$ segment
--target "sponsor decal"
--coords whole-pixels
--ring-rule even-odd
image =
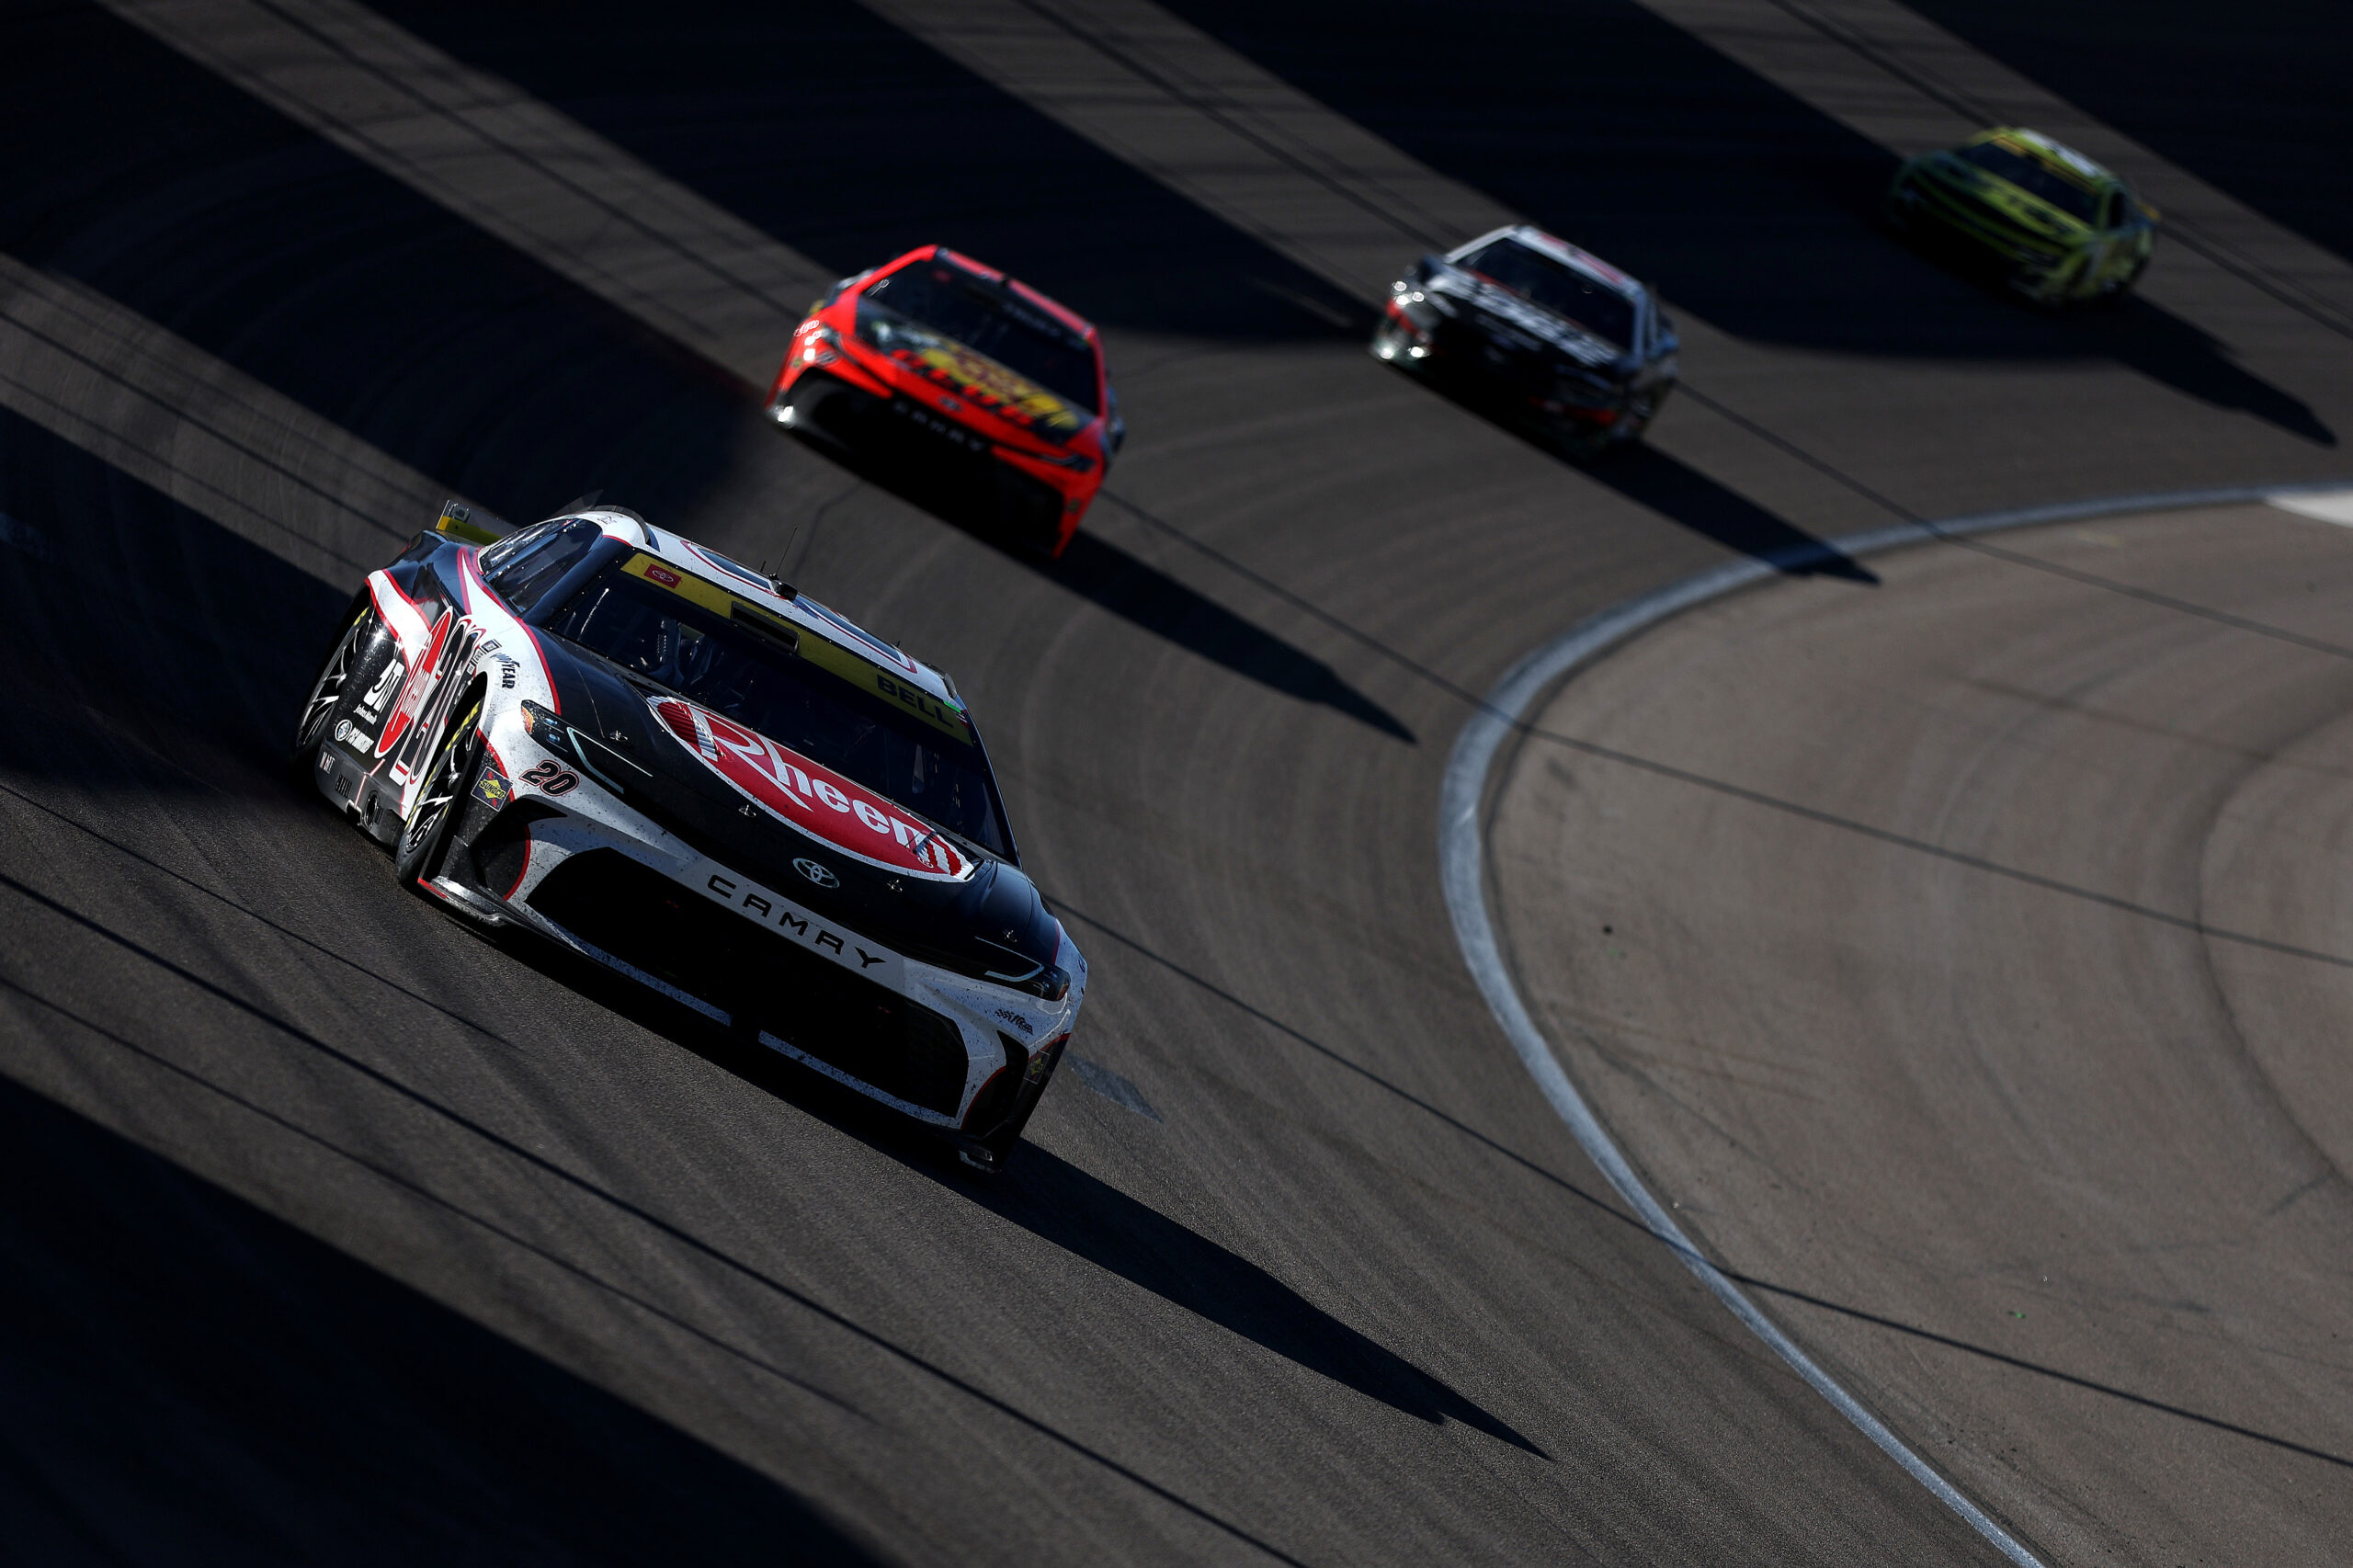
[[[892,358],[934,385],[961,395],[975,406],[1020,427],[1063,439],[1081,429],[1086,421],[1059,398],[984,357],[960,345],[942,340],[925,347],[892,349]]]
[[[994,1016],[1009,1023],[1025,1034],[1034,1033],[1036,1026],[1023,1015],[1006,1009],[998,1009]]]
[[[818,862],[805,858],[794,859],[794,868],[805,878],[820,887],[835,888],[840,885],[839,877],[830,869]]]
[[[963,881],[978,868],[940,832],[896,814],[903,809],[856,782],[699,706],[677,698],[665,696],[647,699],[655,718],[710,770],[752,803],[775,817],[865,863],[936,881]]]
[[[339,720],[334,731],[334,739],[337,742],[347,745],[357,751],[368,751],[373,746],[374,737],[361,730],[349,720]]]
[[[511,786],[494,761],[483,767],[472,790],[473,797],[495,810],[503,808],[512,798]]]
[[[716,870],[707,875],[701,888],[706,895],[827,957],[844,967],[896,986],[901,967],[896,956],[886,949],[867,947],[860,937],[829,928],[820,918],[757,885]]]
[[[363,697],[361,705],[363,711],[372,715],[379,712],[405,671],[404,661],[397,656],[389,662],[373,685]]]
[[[432,628],[426,650],[411,669],[388,718],[377,746],[377,756],[391,755],[398,743],[415,728],[421,733],[431,729],[428,723],[421,727],[416,724],[451,661],[445,658],[460,641],[472,641],[472,621],[460,622],[452,608],[444,608]],[[404,752],[398,761],[413,766],[415,759]]]
[[[667,587],[676,588],[681,585],[683,579],[682,574],[648,560],[643,568],[643,574],[648,579]]]

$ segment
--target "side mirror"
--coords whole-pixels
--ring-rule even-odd
[[[1120,409],[1118,397],[1115,390],[1107,389],[1107,404],[1108,417],[1105,445],[1107,459],[1117,454],[1124,443],[1127,434],[1127,426]]]
[[[1447,266],[1443,258],[1435,255],[1427,254],[1415,264],[1412,276],[1415,282],[1426,282]]]

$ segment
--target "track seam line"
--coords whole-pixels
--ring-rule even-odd
[[[1593,615],[1530,653],[1506,673],[1468,719],[1450,755],[1440,794],[1438,848],[1444,896],[1463,958],[1491,1013],[1536,1085],[1584,1152],[1647,1229],[1669,1248],[1724,1307],[1864,1436],[2018,1568],[2047,1568],[2041,1559],[1930,1465],[1820,1366],[1751,1301],[1731,1276],[1695,1246],[1640,1178],[1560,1063],[1520,995],[1504,959],[1485,899],[1484,843],[1480,820],[1493,763],[1507,739],[1530,730],[1526,715],[1556,683],[1601,653],[1676,615],[1777,576],[1785,562],[1777,557],[1731,562]],[[2272,496],[2345,489],[2339,483],[2216,488],[2110,497],[1906,523],[1842,538],[1796,552],[1811,558],[1828,549],[1853,557],[2046,523],[2122,514],[2268,502]]]

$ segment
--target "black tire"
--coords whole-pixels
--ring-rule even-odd
[[[324,737],[359,649],[364,645],[374,626],[373,608],[360,608],[338,635],[323,661],[300,715],[287,761],[297,777],[306,778],[315,763],[317,748]]]
[[[394,867],[396,881],[403,886],[421,885],[438,873],[450,832],[462,811],[462,804],[481,762],[482,747],[478,726],[482,705],[478,699],[452,726],[425,774],[416,802],[403,824],[395,847]]]
[[[966,1135],[956,1140],[961,1162],[967,1170],[986,1180],[1001,1174],[1021,1142],[1026,1126],[1049,1085],[1068,1044],[1067,1034],[1046,1046],[1046,1059],[1033,1079],[1026,1072],[1008,1115],[995,1128],[979,1136]]]
[[[2090,301],[2090,305],[2093,310],[2110,312],[2120,309],[2147,267],[2149,258],[2144,256],[2137,260],[2129,272],[2114,279]]]

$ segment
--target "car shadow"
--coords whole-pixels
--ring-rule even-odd
[[[1394,373],[1461,407],[1547,455],[1569,463],[1592,481],[1732,551],[1750,556],[1788,575],[1833,577],[1865,585],[1877,585],[1879,577],[1843,551],[1676,458],[1644,442],[1591,457],[1569,458],[1557,438],[1476,388],[1449,379],[1407,371],[1392,366]]]
[[[989,489],[960,467],[880,460],[825,439],[782,435],[829,459],[848,472],[987,544],[1018,564],[1138,628],[1282,695],[1333,710],[1408,745],[1419,744],[1415,733],[1386,708],[1358,691],[1327,664],[1248,620],[1200,592],[1083,525],[1058,559],[1008,538]]]
[[[976,1201],[1040,1238],[1272,1353],[1431,1426],[1451,1419],[1543,1460],[1551,1456],[1508,1424],[1410,1362],[1313,1304],[1266,1269],[1041,1147],[1024,1145],[997,1183],[976,1193]]]
[[[1542,1459],[1551,1456],[1514,1427],[1441,1381],[1313,1303],[1261,1267],[1029,1141],[1017,1147],[1000,1176],[985,1180],[962,1170],[945,1143],[901,1117],[780,1053],[741,1040],[689,1010],[597,965],[519,929],[491,933],[452,915],[446,917],[544,976],[946,1186],[1062,1250],[1307,1369],[1427,1424],[1455,1421]],[[1063,1095],[1083,1092],[1074,1076],[1048,1091]]]

